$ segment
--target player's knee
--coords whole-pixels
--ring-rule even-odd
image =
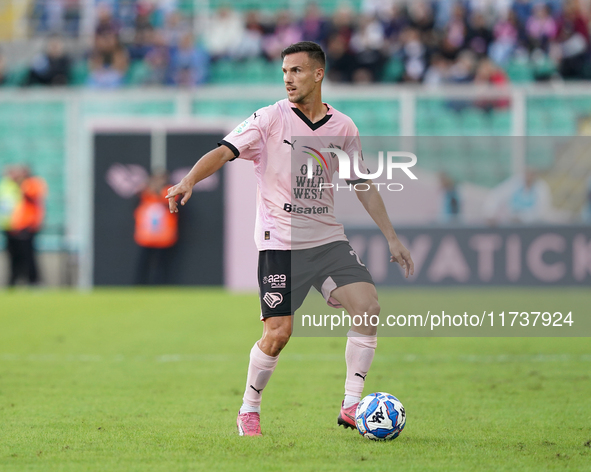
[[[373,299],[369,304],[366,311],[369,317],[370,316],[377,316],[380,314],[381,308],[379,303],[377,299]]]
[[[359,303],[354,309],[355,313],[362,316],[366,314],[368,317],[375,316],[379,316],[381,308],[379,303],[377,299],[373,299],[363,303]]]
[[[273,352],[273,356],[278,355],[288,342],[290,338],[291,333],[286,330],[278,330],[275,332],[271,333],[270,339],[271,343],[271,349]]]

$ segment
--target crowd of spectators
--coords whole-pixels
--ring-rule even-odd
[[[25,80],[26,84],[61,85],[70,83],[75,62],[86,67],[85,84],[91,87],[116,88],[128,83],[131,75],[135,84],[193,86],[209,81],[211,67],[218,61],[278,61],[283,47],[301,40],[317,41],[325,48],[328,61],[327,76],[332,82],[359,83],[384,82],[411,82],[432,85],[475,82],[501,85],[509,81],[505,70],[512,64],[545,64],[535,78],[540,81],[555,78],[582,80],[591,78],[591,57],[589,19],[582,0],[425,1],[365,0],[359,12],[344,5],[327,16],[317,4],[310,3],[299,18],[289,11],[279,11],[269,17],[260,11],[241,12],[229,7],[220,8],[195,32],[197,23],[186,16],[169,0],[108,3],[101,3],[97,6],[93,46],[82,58],[72,58],[66,52],[60,38],[54,36],[47,44],[46,52],[35,59]],[[8,67],[0,56],[0,83]],[[70,13],[73,0],[67,0]],[[42,28],[50,29],[46,20]]]

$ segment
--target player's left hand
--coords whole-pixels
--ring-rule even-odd
[[[407,277],[414,274],[414,263],[411,257],[409,250],[396,238],[395,240],[389,242],[389,247],[391,255],[390,262],[397,262],[405,271],[405,278],[409,278]]]

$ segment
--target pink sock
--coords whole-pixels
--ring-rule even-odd
[[[251,351],[246,387],[243,399],[243,405],[241,409],[241,413],[252,411],[260,411],[260,407],[262,392],[269,380],[277,364],[279,356],[273,357],[267,355],[260,350],[256,342]]]
[[[358,335],[348,337],[345,354],[347,367],[347,375],[345,385],[345,395],[354,397],[361,398],[364,386],[365,378],[369,370],[374,356],[377,343],[377,336],[362,336]]]

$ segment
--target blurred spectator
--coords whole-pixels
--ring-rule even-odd
[[[170,47],[174,47],[178,45],[183,35],[192,31],[191,26],[182,16],[179,12],[173,11],[166,16],[165,23],[162,32],[163,38]]]
[[[0,179],[0,229],[3,233],[9,230],[13,213],[16,206],[22,198],[20,188],[16,181],[18,170],[15,166],[6,166]]]
[[[327,78],[332,81],[337,82],[351,82],[357,63],[354,55],[348,50],[347,41],[342,35],[337,34],[330,37],[326,51],[327,59]]]
[[[382,20],[383,20],[390,16],[393,7],[397,5],[397,0],[363,0],[361,7],[361,14],[369,16],[374,16]]]
[[[46,32],[64,34],[73,36],[78,34],[80,21],[80,0],[36,0],[32,7],[31,14],[31,18],[33,22],[33,28],[38,32]]]
[[[303,34],[300,25],[292,21],[291,14],[287,9],[278,13],[277,16],[275,26],[273,32],[263,38],[263,50],[266,56],[270,60],[276,60],[280,58],[282,50],[291,44],[301,41],[303,38]]]
[[[237,46],[233,49],[232,54],[233,58],[239,60],[260,57],[262,53],[263,28],[259,20],[259,15],[257,11],[251,11],[247,13],[244,34]]]
[[[489,55],[496,64],[503,64],[507,63],[518,46],[523,35],[516,15],[514,11],[509,11],[506,17],[495,24],[493,32],[494,39],[489,48]]]
[[[243,35],[244,25],[238,13],[227,7],[222,7],[210,19],[208,23],[208,28],[204,36],[206,49],[213,60],[228,57],[231,51],[237,47]]]
[[[97,21],[95,29],[95,35],[101,35],[107,33],[111,33],[118,34],[120,27],[120,22],[113,18],[113,13],[111,8],[108,4],[104,3],[99,3],[96,9]]]
[[[588,11],[591,0],[433,0],[362,0],[359,12],[344,3],[330,15],[323,14],[317,3],[308,3],[301,17],[294,17],[290,11],[277,11],[274,18],[269,15],[262,16],[263,8],[244,14],[229,4],[215,11],[201,33],[204,47],[200,49],[213,61],[224,59],[249,61],[262,57],[275,61],[285,46],[302,39],[315,41],[332,51],[330,79],[339,81],[372,82],[377,80],[440,83],[447,81],[464,83],[474,80],[474,74],[457,73],[466,66],[466,51],[473,53],[474,61],[489,57],[501,67],[509,67],[524,79],[545,80],[561,76],[567,79],[591,79],[591,57],[588,21],[581,6],[584,2]],[[88,53],[91,69],[89,86],[117,87],[123,84],[129,59],[132,63],[128,79],[131,84],[195,83],[194,68],[184,65],[178,68],[174,79],[166,56],[179,51],[181,39],[199,23],[178,0],[99,0],[96,5],[95,18],[96,44],[114,36],[121,43],[119,52],[103,53],[98,46]],[[40,21],[37,31],[68,28],[69,17],[74,25],[79,19],[81,0],[36,0],[32,16]],[[41,78],[48,69],[48,51],[34,65],[35,73],[40,72],[31,82],[44,83]],[[447,61],[449,76],[443,81],[441,71],[444,63],[440,56]],[[142,80],[135,80],[136,71],[144,71]],[[168,52],[152,50],[164,46]],[[11,78],[21,79],[17,72]]]
[[[354,34],[351,39],[350,45],[351,49],[356,55],[357,68],[366,69],[363,73],[364,79],[369,78],[369,82],[373,82],[377,78],[381,76],[381,71],[385,61],[384,48],[385,50],[385,39],[383,26],[376,18],[369,16],[363,16],[360,20],[359,28]]]
[[[5,59],[2,53],[2,51],[0,51],[0,86],[4,84],[7,80],[7,64]]]
[[[562,17],[559,23],[557,38],[557,47],[554,48],[554,57],[560,65],[560,74],[566,79],[576,79],[591,78],[589,67],[590,58],[589,53],[589,35],[588,22],[582,13],[577,2],[571,0],[565,3]]]
[[[402,44],[402,57],[404,64],[404,80],[411,82],[420,82],[425,74],[427,65],[427,50],[421,39],[419,30],[409,27],[402,32],[400,37]]]
[[[146,187],[140,195],[140,201],[134,213],[135,223],[134,239],[140,250],[137,266],[136,277],[136,284],[144,285],[163,284],[168,283],[168,262],[170,258],[170,250],[176,244],[178,236],[178,214],[169,212],[168,201],[164,198],[167,194],[168,174],[163,171],[154,174],[150,179]]]
[[[306,8],[301,24],[302,35],[305,40],[320,43],[324,43],[328,32],[328,26],[326,21],[322,16],[322,12],[316,3],[310,3]]]
[[[449,59],[455,60],[460,51],[464,46],[468,30],[465,19],[466,15],[465,10],[462,4],[456,3],[453,8],[451,17],[445,28],[441,45],[441,53]]]
[[[433,30],[435,21],[431,4],[423,0],[417,0],[408,3],[408,18],[411,26],[420,32],[423,33]]]
[[[423,79],[423,83],[427,85],[434,86],[442,85],[449,80],[449,72],[450,64],[448,60],[439,53],[434,53],[431,57],[429,66]]]
[[[144,77],[141,78],[141,82],[145,85],[165,85],[171,83],[170,70],[170,65],[171,61],[170,54],[170,50],[167,45],[162,34],[156,33],[154,36],[154,42],[151,48],[145,57],[145,64],[146,68]]]
[[[533,4],[531,0],[515,0],[513,4],[512,10],[513,10],[520,24],[525,24],[532,13],[532,8]]]
[[[354,31],[353,11],[348,6],[341,6],[334,13],[329,26],[329,33],[330,37],[337,35],[341,36],[345,43],[345,47],[349,50],[349,44]]]
[[[127,46],[129,56],[129,60],[134,61],[143,60],[153,47],[153,42],[155,33],[153,28],[149,27],[150,28],[139,28],[135,30],[133,42]]]
[[[583,223],[591,224],[591,176],[587,180],[585,195],[585,199],[581,215]]]
[[[42,178],[32,176],[28,167],[24,166],[15,166],[10,169],[5,178],[15,183],[16,188],[9,182],[3,185],[3,192],[11,193],[13,199],[12,212],[9,220],[5,225],[5,231],[11,271],[8,285],[14,286],[21,277],[25,278],[32,285],[39,283],[39,277],[34,240],[42,226],[45,214],[44,202],[47,192],[46,182]],[[18,189],[19,194],[15,194]]]
[[[475,12],[471,15],[468,30],[466,37],[466,47],[475,53],[479,57],[486,56],[489,48],[489,46],[493,39],[493,36],[486,19],[483,13],[479,12]]]
[[[484,214],[489,224],[494,225],[498,223],[524,223],[528,224],[547,221],[551,220],[552,211],[550,190],[548,184],[538,176],[538,172],[531,168],[526,170],[522,176],[513,176],[492,190],[485,201]]]
[[[34,59],[33,64],[29,72],[27,83],[30,85],[53,85],[62,86],[68,84],[71,65],[71,61],[64,49],[64,44],[60,37],[55,36],[50,38],[47,44],[45,52]]]
[[[450,69],[449,74],[449,81],[455,83],[463,83],[470,82],[475,78],[476,60],[475,54],[469,50],[464,50],[459,56],[457,60]]]
[[[195,45],[194,37],[190,32],[183,35],[177,48],[173,49],[171,55],[171,74],[172,80],[175,85],[188,86],[193,86],[199,84],[204,83],[208,74],[208,65],[209,59],[205,51],[200,47]]]
[[[114,31],[106,29],[102,33],[97,35],[95,39],[95,47],[90,56],[89,61],[89,74],[87,83],[90,87],[99,88],[117,88],[123,85],[125,76],[129,65],[129,59],[127,50],[122,47],[116,34]]]
[[[505,72],[497,66],[490,59],[486,58],[480,61],[477,68],[474,81],[476,84],[489,85],[500,87],[506,86],[509,82],[509,80]],[[489,112],[494,109],[507,109],[510,105],[510,100],[507,98],[495,98],[497,99],[476,100],[475,105],[487,112]]]
[[[439,175],[439,180],[442,193],[442,198],[441,215],[442,221],[447,223],[454,222],[458,222],[460,216],[461,208],[459,193],[455,183],[451,177],[444,172],[440,172]]]
[[[550,41],[553,40],[557,33],[557,27],[556,22],[552,16],[549,6],[543,3],[540,3],[533,6],[533,14],[528,19],[525,26],[526,31],[529,44],[530,50],[540,49],[546,52],[548,51]]]

